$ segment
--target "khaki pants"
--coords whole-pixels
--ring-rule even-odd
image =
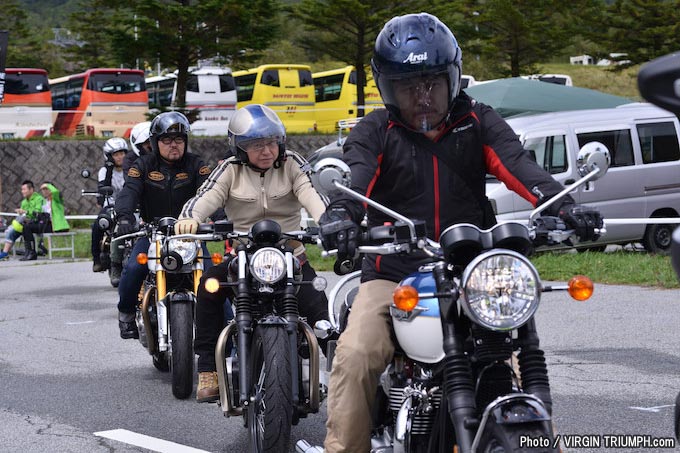
[[[340,337],[335,354],[329,383],[327,433],[324,445],[325,451],[333,453],[340,452],[365,453],[370,452],[371,410],[374,403],[379,377],[393,356],[394,348],[391,339],[392,324],[389,312],[393,292],[398,284],[385,280],[375,280],[361,284],[350,315],[347,328]]]

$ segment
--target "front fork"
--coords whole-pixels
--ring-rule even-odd
[[[450,418],[454,427],[458,449],[462,453],[471,453],[477,431],[481,428],[476,405],[475,384],[469,359],[464,350],[464,339],[456,333],[464,331],[457,307],[458,290],[446,274],[445,264],[441,263],[434,267],[433,272],[437,287],[437,292],[441,294],[452,294],[452,297],[443,297],[439,299],[444,341],[444,381],[446,400]],[[535,395],[537,401],[544,406],[549,417],[552,405],[547,370],[543,351],[539,347],[539,342],[534,319],[530,319],[525,325],[518,329],[518,338],[521,348],[518,360],[524,393]]]
[[[149,315],[150,291],[156,290],[156,309],[157,325],[156,342],[151,338],[147,339],[149,353],[164,352],[168,350],[169,325],[167,307],[167,278],[166,271],[160,266],[155,273],[155,287],[147,288],[143,297],[141,307],[142,318],[145,332],[152,332],[152,324]],[[203,271],[201,267],[192,270],[193,286],[193,295],[198,294],[198,288]],[[156,240],[156,256],[161,256],[161,242]]]

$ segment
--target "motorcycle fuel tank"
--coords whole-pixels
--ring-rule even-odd
[[[438,299],[434,298],[421,298],[411,316],[405,317],[399,315],[403,313],[396,309],[392,311],[393,326],[398,343],[409,358],[426,363],[436,363],[444,359],[443,338]],[[400,282],[400,286],[408,285],[413,287],[420,293],[436,293],[435,281],[431,271],[424,270],[409,275]]]

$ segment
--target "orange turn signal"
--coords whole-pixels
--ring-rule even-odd
[[[138,264],[142,265],[146,265],[148,262],[148,255],[145,253],[141,253],[137,255],[136,260]]]
[[[397,308],[403,311],[409,312],[413,310],[417,305],[419,299],[418,292],[415,287],[409,286],[400,286],[395,289],[393,296],[393,300]]]
[[[594,289],[594,285],[592,281],[589,277],[582,275],[576,275],[569,280],[568,285],[568,292],[572,298],[578,301],[584,301],[588,299],[592,296]]]
[[[214,265],[217,265],[222,263],[223,261],[223,255],[217,252],[216,252],[211,255],[211,260]]]

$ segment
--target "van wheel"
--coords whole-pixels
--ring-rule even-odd
[[[647,251],[655,254],[666,255],[670,254],[670,248],[672,241],[671,237],[674,230],[677,225],[663,224],[659,224],[655,225],[648,225],[641,243]]]

